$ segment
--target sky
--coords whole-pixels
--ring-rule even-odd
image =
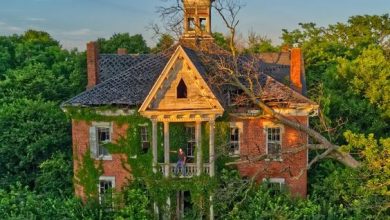
[[[0,0],[0,35],[20,34],[29,29],[41,30],[49,33],[67,49],[76,48],[84,51],[86,42],[95,40],[100,37],[108,38],[115,33],[127,32],[131,34],[142,34],[150,47],[154,46],[157,40],[153,38],[153,32],[148,28],[152,23],[161,24],[161,20],[156,11],[157,7],[176,0],[52,0]],[[281,30],[286,29],[290,30],[298,28],[298,23],[305,22],[313,22],[320,26],[325,26],[339,22],[346,22],[350,16],[367,14],[372,15],[381,15],[390,12],[390,0],[238,0],[246,6],[240,11],[239,17],[240,21],[238,30],[244,38],[249,31],[254,31],[260,35],[268,37],[276,44],[280,43]],[[215,12],[212,21],[212,30],[224,33],[228,32]]]

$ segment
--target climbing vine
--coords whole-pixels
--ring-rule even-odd
[[[77,184],[83,187],[85,195],[87,199],[92,199],[96,200],[98,195],[98,189],[96,186],[99,180],[99,178],[103,173],[103,169],[101,161],[100,160],[98,165],[95,164],[95,160],[90,156],[91,154],[90,150],[88,149],[86,153],[82,156],[82,161],[78,160],[74,157],[77,161],[80,168],[76,174],[76,176],[75,180]]]
[[[150,120],[141,116],[137,113],[130,115],[117,116],[103,115],[99,113],[102,111],[116,111],[116,108],[105,107],[103,108],[90,109],[80,108],[71,108],[67,109],[68,115],[74,120],[115,122],[120,125],[127,124],[126,136],[120,138],[114,143],[110,143],[105,146],[111,154],[122,154],[126,155],[126,159],[122,160],[123,168],[127,170],[131,169],[131,180],[129,187],[135,186],[140,184],[144,186],[148,193],[150,200],[157,203],[164,211],[168,211],[167,198],[175,196],[177,191],[189,191],[191,195],[191,201],[193,208],[200,216],[206,214],[210,203],[209,198],[213,193],[217,186],[217,180],[205,174],[189,178],[178,178],[164,177],[162,172],[153,173],[152,160],[152,150],[143,151],[141,146],[140,125],[147,126],[149,142],[151,143],[152,126]],[[86,194],[95,196],[97,193],[97,184],[99,177],[103,172],[103,168],[100,164],[97,168],[93,160],[88,152],[83,157],[83,161],[77,174],[79,181],[78,183],[84,187]],[[184,123],[170,123],[170,139],[171,161],[177,161],[177,151],[179,147],[183,147],[187,145],[187,136]],[[225,146],[228,139],[229,124],[225,122],[217,122],[215,128],[215,146]],[[204,163],[209,162],[209,123],[202,123],[202,139],[201,139]],[[163,128],[162,123],[158,123],[157,130],[158,158],[158,162],[164,162],[163,133]],[[171,208],[175,206],[175,200],[171,200]]]

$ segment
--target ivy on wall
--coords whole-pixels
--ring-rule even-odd
[[[82,156],[82,160],[80,161],[78,160],[79,165],[78,163],[79,168],[78,172],[76,174],[75,182],[79,185],[83,187],[85,196],[89,200],[94,199],[92,200],[97,200],[98,196],[98,190],[97,186],[99,179],[99,178],[103,173],[103,169],[101,161],[100,160],[99,165],[95,165],[95,160],[91,157],[91,153],[89,149],[88,149],[86,153]],[[76,157],[73,158],[76,159]]]
[[[106,147],[111,154],[125,154],[127,159],[123,161],[123,168],[128,170],[131,167],[132,180],[129,186],[141,184],[147,189],[150,199],[158,204],[163,211],[167,211],[166,200],[169,197],[173,198],[178,190],[190,192],[193,208],[199,216],[206,214],[209,206],[209,198],[213,193],[217,185],[216,179],[204,174],[190,178],[164,178],[161,172],[154,173],[152,165],[152,149],[145,152],[141,148],[140,125],[147,126],[149,134],[149,141],[152,142],[152,128],[150,120],[141,116],[137,113],[125,116],[110,116],[98,114],[98,111],[115,111],[115,108],[104,107],[95,109],[75,108],[66,109],[68,114],[73,120],[114,122],[118,124],[127,124],[128,126],[125,137],[121,137],[116,143],[107,144]],[[83,157],[78,173],[76,175],[79,179],[78,183],[84,187],[85,193],[96,197],[97,193],[97,185],[99,177],[103,172],[103,166],[96,167],[94,159],[90,157],[90,153],[86,153]],[[177,151],[179,147],[186,147],[187,143],[187,136],[184,123],[170,123],[170,139],[171,161],[177,161]],[[216,153],[219,154],[218,146],[226,146],[229,135],[229,123],[225,122],[217,122],[215,128],[215,139]],[[202,156],[205,163],[209,162],[209,123],[202,123],[202,139],[201,139],[203,155]],[[163,123],[158,123],[157,143],[158,145],[158,162],[164,162],[163,131]],[[171,209],[175,207],[176,200],[171,200]]]

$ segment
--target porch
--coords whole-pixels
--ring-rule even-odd
[[[162,173],[164,177],[176,178],[190,178],[204,174],[211,176],[214,176],[215,172],[215,158],[214,139],[215,119],[215,115],[206,115],[209,117],[198,117],[201,115],[195,115],[186,118],[180,117],[181,120],[175,117],[169,116],[151,117],[152,125],[152,138],[153,172],[158,173],[156,172]],[[179,138],[177,137],[169,137],[174,134],[170,131],[171,126],[175,125],[180,124],[186,128],[182,135],[180,131],[177,135],[187,138],[185,143],[178,144],[173,138]],[[179,147],[183,149],[187,157],[184,173],[180,166],[176,171],[177,159],[177,150]],[[162,123],[162,135],[159,139],[162,145],[158,147],[158,123]],[[206,130],[206,126],[208,133],[206,137],[202,130]],[[170,145],[173,143],[174,146]]]
[[[170,163],[169,166],[169,174],[165,174],[165,164],[163,163],[159,163],[158,165],[159,167],[158,172],[162,173],[165,177],[166,176],[181,178],[189,178],[193,177],[197,175],[198,171],[197,165],[194,163],[188,163],[184,166],[185,170],[185,172],[182,171],[180,167],[177,171],[176,168],[176,163]],[[201,172],[207,175],[210,175],[210,164],[208,163],[203,163],[203,166]]]

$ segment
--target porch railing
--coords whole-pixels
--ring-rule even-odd
[[[169,166],[169,172],[171,177],[184,178],[190,178],[197,175],[197,167],[195,163],[187,163],[185,166],[186,171],[184,176],[180,166],[177,172],[176,170],[176,163],[170,163]],[[202,169],[203,167],[203,173],[209,175],[210,171],[210,167],[209,163],[204,163]],[[165,174],[165,164],[163,163],[159,163],[158,169],[164,176]]]

